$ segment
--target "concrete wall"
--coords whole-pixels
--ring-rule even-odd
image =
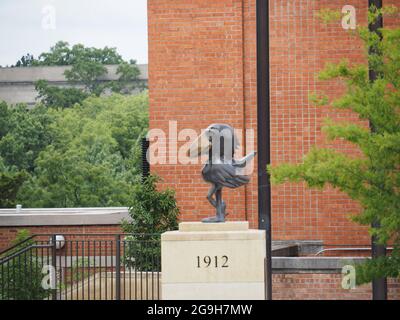
[[[43,226],[54,226],[69,225],[73,226],[96,225],[117,225],[124,219],[129,219],[128,207],[110,207],[108,208],[62,208],[46,209],[42,208],[38,209],[22,209],[18,212],[14,209],[0,209],[0,227]]]
[[[23,103],[27,103],[29,106],[35,104],[37,95],[34,86],[35,81],[43,79],[49,81],[51,85],[62,87],[72,87],[66,80],[63,72],[71,67],[59,66],[52,66],[50,67],[30,67],[8,68],[0,68],[0,101],[3,100],[10,104]],[[108,72],[105,76],[99,78],[99,81],[104,81],[117,80],[118,76],[116,72],[118,65],[107,66]],[[138,65],[141,72],[140,79],[147,83],[148,76],[146,64]],[[82,88],[82,85],[74,85],[73,87]]]

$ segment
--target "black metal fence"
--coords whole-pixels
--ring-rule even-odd
[[[161,251],[160,234],[69,234],[62,237],[54,235],[35,235],[16,245],[0,253],[0,300],[35,300],[46,299],[69,300],[156,300],[161,299],[160,288]]]

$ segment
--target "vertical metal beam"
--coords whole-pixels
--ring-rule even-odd
[[[149,177],[150,173],[150,164],[148,161],[147,156],[147,152],[149,148],[149,141],[145,136],[141,141],[141,158],[142,164],[141,162],[142,168],[142,183]]]
[[[54,233],[51,237],[51,261],[52,269],[51,276],[55,278],[53,278],[51,279],[51,283],[54,284],[54,288],[52,288],[52,292],[51,297],[52,295],[52,300],[57,300],[57,273],[56,264],[57,260],[56,251],[57,249],[56,236]]]
[[[387,278],[379,278],[373,280],[372,285],[373,296],[373,300],[387,300]],[[376,257],[386,256],[386,247],[383,245],[379,245],[376,238],[372,236],[371,243],[372,248],[371,252],[372,258],[378,258]],[[381,15],[376,22],[369,25],[369,31],[379,33],[379,29],[383,27],[383,18]],[[382,8],[382,0],[369,0],[369,9],[373,6],[379,9]],[[372,82],[376,80],[378,75],[375,69],[370,68],[369,73],[369,77]],[[377,228],[381,227],[379,221],[375,221],[372,225],[372,227]],[[374,54],[374,48],[370,48],[370,54]],[[370,125],[372,131],[374,131],[373,125]]]
[[[115,272],[116,276],[115,283],[115,299],[117,300],[121,300],[121,253],[120,249],[121,241],[121,236],[118,234],[115,239],[116,249],[116,259]]]
[[[270,163],[270,70],[269,47],[269,0],[257,0],[256,17],[257,15],[257,140],[258,144],[257,148],[258,156],[258,217],[259,229],[266,229],[266,300],[272,300],[272,261],[271,257],[272,253],[271,244],[271,189],[269,177],[266,170],[266,166]]]

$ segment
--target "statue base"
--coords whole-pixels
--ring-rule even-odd
[[[265,298],[264,276],[265,244],[265,230],[250,230],[247,222],[204,223],[200,222],[184,222],[179,224],[179,230],[163,233],[161,239],[162,263],[161,269],[162,273],[162,300],[261,300]]]

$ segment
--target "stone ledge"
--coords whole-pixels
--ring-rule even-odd
[[[350,264],[358,264],[364,262],[366,258],[360,257],[272,257],[272,268],[274,273],[313,273],[317,272],[322,273],[340,273],[343,266]]]
[[[265,231],[261,230],[247,230],[245,231],[227,231],[223,232],[219,231],[200,232],[202,231],[194,232],[187,232],[173,231],[167,232],[161,235],[162,241],[198,241],[229,240],[265,240]]]
[[[6,67],[0,68],[0,83],[33,83],[38,80],[44,79],[50,82],[65,82],[66,80],[64,73],[66,69],[67,71],[72,67],[68,66],[34,66],[32,67]],[[108,73],[100,77],[99,76],[99,80],[116,80],[120,77],[117,73],[118,65],[105,65]],[[140,74],[139,79],[144,80],[148,79],[148,64],[136,64],[141,73]]]
[[[181,222],[179,225],[179,232],[194,232],[199,231],[203,232],[216,231],[222,232],[229,231],[245,231],[249,229],[249,221],[228,221],[230,222],[218,223],[213,223],[191,222]]]
[[[0,227],[31,226],[71,226],[76,225],[80,226],[85,225],[119,225],[123,219],[130,219],[129,212],[127,207],[112,207],[108,208],[65,208],[43,209],[23,209],[17,214],[16,209],[0,209]]]
[[[322,240],[274,240],[272,241],[273,245],[281,246],[279,245],[289,246],[297,246],[298,255],[305,255],[314,254],[323,249],[323,245],[324,245]]]

